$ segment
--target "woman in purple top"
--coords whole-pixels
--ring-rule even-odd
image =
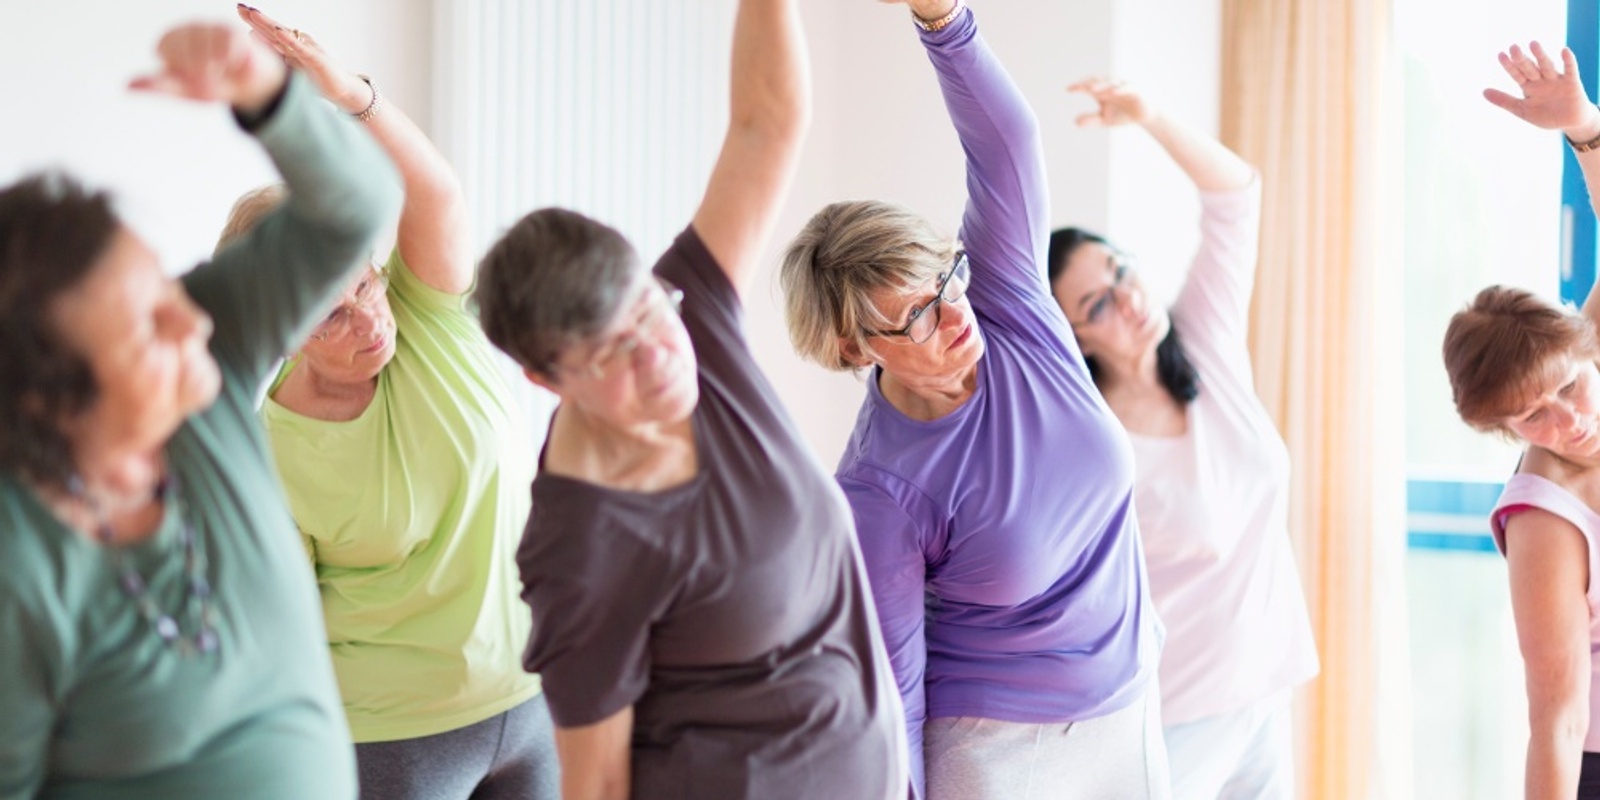
[[[1133,466],[1127,438],[1099,395],[1044,280],[1049,205],[1039,135],[1032,112],[976,31],[973,15],[956,0],[910,0],[911,7],[967,158],[968,205],[956,240],[906,209],[879,202],[836,203],[815,215],[786,253],[782,274],[791,336],[800,354],[833,370],[872,368],[869,392],[836,475],[851,503],[886,645],[907,711],[915,783],[931,798],[1156,797],[1168,795],[1154,674],[1162,637],[1147,593],[1132,504]]]

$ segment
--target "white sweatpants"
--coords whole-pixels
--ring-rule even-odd
[[[1170,764],[1174,800],[1288,800],[1294,797],[1296,789],[1292,734],[1290,692],[1285,690],[1240,710],[1167,727],[1165,733]]]
[[[1153,681],[1146,697],[1121,710],[1097,718],[1071,723],[1028,724],[969,717],[932,719],[924,724],[924,753],[928,800],[1169,800],[1167,759],[1162,739],[1157,691]]]

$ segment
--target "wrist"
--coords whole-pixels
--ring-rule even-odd
[[[256,116],[283,93],[288,80],[288,70],[282,61],[276,58],[254,58],[237,85],[230,104],[245,117]]]
[[[915,24],[924,31],[935,32],[949,25],[959,13],[963,6],[962,0],[933,0],[929,2],[914,2],[909,4]]]
[[[1586,152],[1593,149],[1600,149],[1600,110],[1591,104],[1585,121],[1580,125],[1563,129],[1562,132],[1573,147],[1580,152]]]

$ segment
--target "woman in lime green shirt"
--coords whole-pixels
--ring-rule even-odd
[[[333,662],[356,747],[363,796],[388,800],[556,799],[559,783],[553,731],[537,677],[523,671],[520,657],[531,625],[519,595],[514,552],[529,510],[536,449],[496,356],[463,298],[474,282],[463,195],[452,168],[419,129],[365,78],[337,68],[311,36],[279,25],[252,8],[239,12],[261,37],[308,75],[328,99],[358,120],[396,161],[406,189],[394,250],[385,267],[372,267],[347,285],[345,295],[299,347],[270,390],[260,413],[293,513],[315,567]],[[242,204],[244,215],[264,204],[258,196]]]

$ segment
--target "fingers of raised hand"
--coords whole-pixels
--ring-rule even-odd
[[[1549,79],[1559,78],[1562,74],[1541,44],[1537,41],[1532,41],[1529,46],[1529,50],[1542,78]]]
[[[242,32],[220,25],[192,24],[173,29],[163,36],[156,50],[163,66],[160,72],[137,79],[129,85],[135,88],[203,100],[227,99],[230,76],[249,58],[249,44]]]

